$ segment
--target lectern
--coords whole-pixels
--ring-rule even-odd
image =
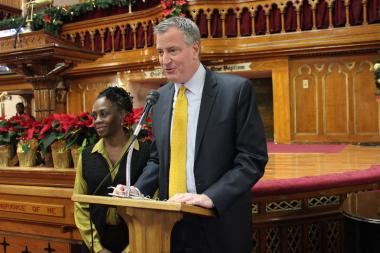
[[[166,253],[170,252],[170,239],[172,229],[176,222],[182,219],[185,214],[191,214],[205,216],[213,216],[214,214],[211,210],[195,206],[192,206],[180,203],[172,203],[161,201],[121,198],[85,195],[73,195],[72,200],[78,202],[116,206],[120,215],[128,225],[130,246],[131,253]]]
[[[72,43],[42,31],[35,32],[21,34],[19,38],[16,42],[14,36],[0,38],[0,63],[8,66],[12,71],[21,75],[29,82],[33,85],[34,91],[36,118],[41,119],[55,112],[64,112],[65,108],[56,108],[56,104],[60,104],[64,100],[67,89],[64,84],[62,75],[77,63],[88,62],[94,61],[103,55],[77,46]]]

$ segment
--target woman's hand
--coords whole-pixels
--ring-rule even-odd
[[[119,184],[114,188],[113,193],[113,195],[119,196],[123,196],[127,197],[132,196],[140,196],[141,194],[139,190],[136,187],[132,186],[129,189],[127,186],[120,184]],[[129,195],[128,193],[129,190]]]
[[[105,248],[104,248],[97,253],[112,253],[112,252]]]

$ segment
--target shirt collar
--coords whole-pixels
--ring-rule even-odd
[[[104,139],[102,137],[94,146],[91,152],[92,153],[93,153],[97,152],[101,154],[105,154],[106,152],[104,143]],[[126,149],[129,145],[131,141],[133,136],[131,135],[129,139],[125,145],[124,144],[123,151],[126,151]],[[139,150],[139,143],[137,140],[134,145],[134,150]]]
[[[199,66],[197,70],[189,81],[185,82],[185,84],[183,84],[190,92],[196,95],[197,95],[201,92],[204,85],[206,73],[206,71],[203,65],[201,64],[199,64]],[[175,89],[176,93],[178,92],[179,88],[182,84],[175,83]]]

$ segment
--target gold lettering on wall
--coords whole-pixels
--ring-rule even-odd
[[[229,72],[246,71],[250,71],[251,69],[251,62],[249,62],[245,63],[233,64],[221,65],[209,66],[209,69],[213,71],[222,72]]]
[[[21,213],[32,214],[48,216],[61,217],[65,216],[64,215],[64,207],[63,205],[41,204],[43,203],[22,202],[18,201],[0,200],[0,211],[12,212]]]

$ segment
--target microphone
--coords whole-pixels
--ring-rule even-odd
[[[133,131],[133,136],[137,138],[138,135],[142,127],[142,126],[150,112],[153,106],[158,100],[160,95],[158,91],[154,90],[151,90],[147,96],[146,101],[146,103],[144,107],[143,112],[138,122],[134,132]]]

